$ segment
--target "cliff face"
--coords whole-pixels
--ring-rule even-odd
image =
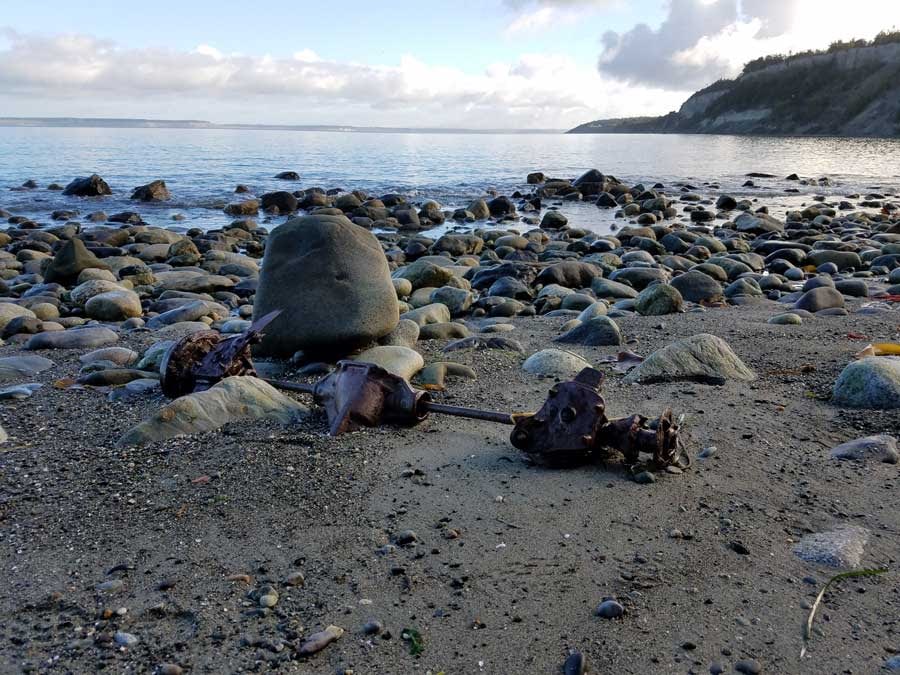
[[[656,118],[631,118],[590,122],[573,129],[568,133],[701,133],[773,135],[817,135],[895,137],[900,135],[900,43],[894,42],[797,57],[748,70],[734,80],[723,80],[695,93],[675,112]]]

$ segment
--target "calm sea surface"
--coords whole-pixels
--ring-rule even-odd
[[[221,211],[224,205],[237,199],[232,190],[241,182],[257,194],[276,189],[296,190],[307,187],[361,189],[375,195],[398,191],[417,199],[435,199],[447,207],[459,206],[490,189],[508,193],[524,185],[526,173],[538,170],[557,177],[574,177],[592,167],[629,182],[663,183],[676,194],[681,184],[688,183],[704,195],[722,192],[759,197],[760,201],[783,209],[819,194],[836,195],[874,192],[900,193],[900,140],[664,135],[576,135],[538,134],[516,135],[323,132],[232,130],[27,128],[0,128],[0,208],[46,222],[53,209],[74,209],[80,212],[139,210],[152,225],[175,225],[170,218],[178,212],[188,217],[178,227],[220,227],[231,220]],[[69,198],[43,188],[53,181],[64,185],[74,177],[96,172],[106,178],[115,195],[99,199]],[[132,188],[158,178],[165,180],[174,198],[163,205],[136,205],[128,200]],[[605,230],[613,213],[587,205],[564,205],[574,224]],[[805,187],[781,179],[794,172],[809,178],[829,177],[831,187]],[[750,171],[775,174],[780,179],[756,179],[757,189],[741,188]],[[298,184],[273,179],[274,174],[291,169],[302,175]],[[25,192],[9,190],[33,178],[42,188]],[[800,196],[783,192],[788,187],[800,188]]]

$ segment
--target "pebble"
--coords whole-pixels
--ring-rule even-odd
[[[297,587],[302,587],[305,583],[305,578],[302,572],[297,571],[290,574],[285,578],[284,583],[286,586]]]
[[[113,593],[123,589],[124,587],[124,581],[117,579],[107,581],[103,582],[97,585],[97,590],[102,592]]]
[[[759,675],[762,671],[762,666],[756,659],[742,659],[735,663],[735,671],[744,675]]]
[[[126,647],[132,647],[139,643],[139,638],[133,634],[121,631],[117,631],[114,636],[115,644]]]
[[[563,675],[584,675],[587,671],[586,659],[582,653],[578,651],[573,651],[567,658],[563,667]]]
[[[376,620],[370,620],[364,624],[362,628],[362,632],[366,635],[380,635],[384,630],[384,626],[380,621]]]
[[[160,675],[182,675],[183,671],[183,668],[177,664],[173,663],[164,663],[159,666],[158,671]]]
[[[648,471],[643,471],[633,476],[634,481],[639,484],[650,484],[655,483],[657,479],[653,473]]]
[[[705,459],[710,458],[716,455],[718,450],[716,446],[708,446],[702,450],[697,456],[701,459]]]
[[[612,599],[606,599],[597,607],[596,614],[601,617],[607,619],[614,619],[622,616],[624,612],[624,607],[616,601]]]
[[[344,629],[330,624],[325,630],[314,633],[308,636],[299,647],[297,651],[300,656],[307,656],[319,652],[333,642],[341,637],[344,633]]]
[[[418,542],[418,537],[414,530],[403,530],[394,535],[394,543],[401,546],[408,546]]]

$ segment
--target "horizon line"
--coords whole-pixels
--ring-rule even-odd
[[[460,133],[483,134],[546,134],[565,133],[568,129],[530,128],[477,128],[455,127],[404,127],[327,124],[302,124],[298,125],[284,124],[217,123],[206,120],[184,119],[166,119],[115,117],[78,117],[66,116],[44,117],[22,117],[0,116],[0,127],[76,127],[113,128],[177,128],[200,129],[247,130],[320,131],[371,133]]]

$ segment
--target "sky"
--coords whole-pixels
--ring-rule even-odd
[[[226,123],[530,129],[561,129],[599,118],[663,114],[675,109],[695,90],[723,77],[736,77],[745,61],[767,54],[824,48],[836,39],[867,38],[900,25],[900,0],[647,0],[343,0],[335,4],[297,0],[155,0],[152,4],[115,0],[17,2],[0,0],[0,116],[140,117],[158,119],[198,119]]]

